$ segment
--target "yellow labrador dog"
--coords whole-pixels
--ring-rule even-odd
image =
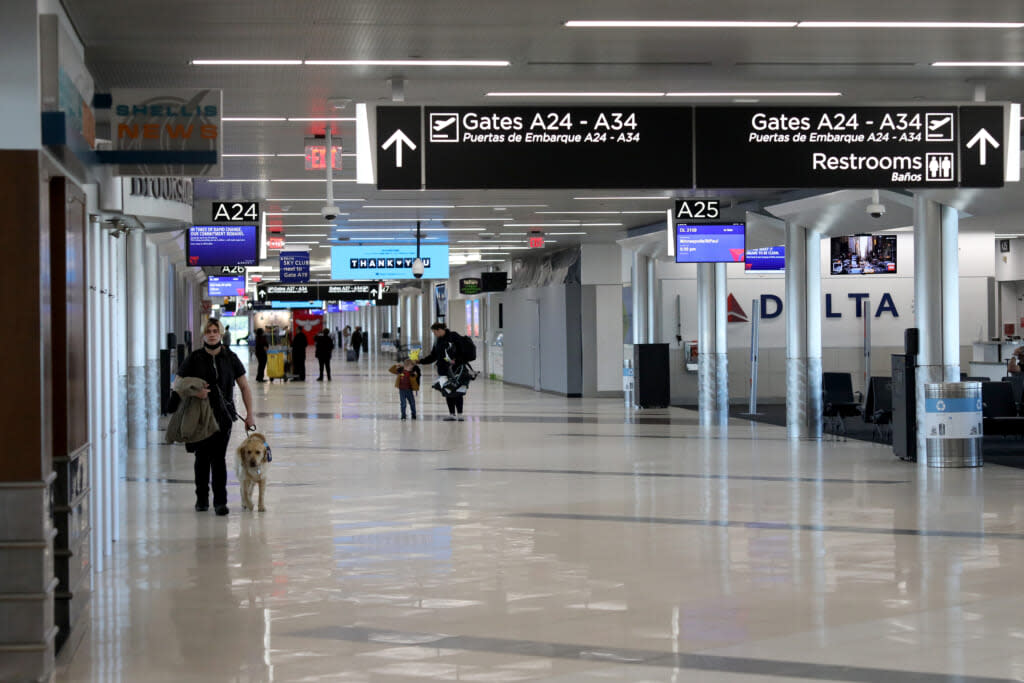
[[[240,486],[243,509],[265,511],[264,498],[268,475],[269,464],[271,460],[271,450],[264,435],[254,432],[249,435],[237,449],[236,466],[236,473]],[[253,487],[258,484],[259,490],[258,507],[254,506],[252,499]]]

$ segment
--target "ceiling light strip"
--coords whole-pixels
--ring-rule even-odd
[[[1024,67],[1024,61],[938,61],[932,63],[931,66],[936,67],[971,68],[1015,68]]]
[[[798,21],[747,21],[725,20],[612,20],[573,20],[564,22],[567,28],[793,28],[798,25]]]
[[[423,66],[446,67],[508,67],[512,63],[506,60],[440,60],[418,59],[396,60],[307,60],[303,64],[317,66]]]
[[[261,66],[284,65],[301,65],[303,60],[297,59],[198,59],[189,61],[191,65],[200,66]]]

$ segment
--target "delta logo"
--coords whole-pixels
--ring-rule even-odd
[[[727,300],[727,311],[728,313],[727,322],[732,323],[736,322],[743,323],[750,322],[750,318],[736,299],[733,294],[730,293]]]

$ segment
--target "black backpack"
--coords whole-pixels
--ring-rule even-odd
[[[452,332],[453,344],[458,358],[454,359],[461,363],[468,363],[474,361],[477,357],[476,347],[471,338]]]

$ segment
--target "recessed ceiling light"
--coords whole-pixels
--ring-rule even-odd
[[[391,217],[387,218],[356,218],[350,219],[350,223],[397,222],[408,223],[417,221],[426,222],[457,221],[466,222],[504,222],[513,219],[507,218],[423,218],[419,219],[407,217]]]
[[[646,200],[667,201],[671,201],[672,197],[658,196],[585,196],[581,197],[574,197],[573,200]]]
[[[459,208],[494,208],[503,210],[507,208],[545,208],[549,205],[531,204],[501,204],[499,205],[455,205]]]
[[[497,91],[485,93],[487,97],[541,97],[564,98],[603,98],[607,97],[612,98],[629,98],[642,97],[646,98],[661,97],[665,96],[665,92],[588,92],[584,91],[578,92],[563,91],[549,92],[505,92]]]
[[[328,201],[324,198],[267,198],[265,202],[320,202],[322,203]],[[361,202],[366,201],[364,198],[335,198],[334,202]]]
[[[844,93],[836,91],[794,91],[772,92],[715,92],[666,92],[666,97],[714,98],[756,98],[777,97],[784,98],[807,97],[840,97]]]
[[[678,21],[672,20],[661,21],[657,20],[607,21],[579,20],[566,21],[565,26],[571,28],[793,28],[799,23],[795,21],[745,21],[723,20],[682,20]]]
[[[304,157],[307,156],[303,153],[281,153],[276,155],[278,157]]]
[[[282,65],[301,65],[303,60],[291,59],[199,59],[195,60],[191,60],[189,64],[203,66],[224,66],[228,65],[239,66],[259,66]]]
[[[229,153],[225,153],[220,156],[223,158],[246,157],[273,157],[276,155],[272,153],[239,153],[235,154]]]
[[[253,183],[270,182],[265,179],[249,179],[237,178],[233,179],[227,178],[208,178],[206,182],[217,183]]]
[[[1015,29],[1024,27],[1024,23],[1018,22],[986,22],[964,21],[802,21],[798,23],[798,28],[890,28],[955,29]]]
[[[344,121],[348,121],[352,122],[356,121],[356,117],[339,117],[317,116],[310,117],[288,117],[287,120],[297,122],[316,122],[323,121],[325,122],[330,121],[335,122]]]
[[[547,234],[558,236],[562,236],[581,235],[585,235],[590,234],[585,232],[551,232]]]
[[[609,222],[589,223],[575,222],[549,223],[532,222],[528,223],[508,223],[505,227],[619,227],[624,225],[620,222]]]
[[[533,213],[540,215],[623,215],[646,214],[664,214],[663,210],[631,210],[621,211],[609,210],[603,211],[600,210],[596,211],[538,211]]]
[[[455,208],[454,205],[367,205],[361,208],[368,209],[419,209],[442,208]]]
[[[429,60],[411,59],[409,60],[304,60],[305,65],[328,66],[428,66],[451,67],[505,67],[510,66],[510,62],[505,60]]]
[[[278,179],[271,179],[271,182],[304,183],[312,182],[321,183],[325,182],[324,178],[296,178]],[[356,178],[346,179],[333,178],[333,182],[345,182],[356,183]]]
[[[971,62],[963,61],[940,61],[930,64],[934,67],[950,67],[983,68],[987,67],[998,68],[1024,67],[1024,61],[975,61]]]
[[[322,214],[313,212],[263,212],[268,216],[318,216]],[[346,213],[341,214],[342,215],[350,215]]]

